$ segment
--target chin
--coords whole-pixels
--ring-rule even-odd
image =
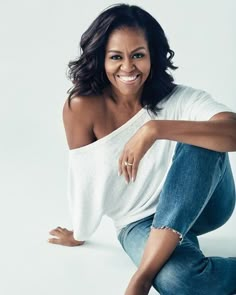
[[[140,92],[142,90],[143,86],[137,87],[121,87],[116,85],[115,87],[118,91],[124,95],[134,95],[136,93]]]
[[[140,83],[137,85],[124,85],[119,82],[119,83],[112,81],[113,82],[109,81],[111,82],[111,86],[118,90],[120,92],[124,95],[129,95],[140,92],[143,88],[145,81],[141,83]]]

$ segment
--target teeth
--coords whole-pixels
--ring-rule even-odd
[[[118,76],[121,80],[126,81],[132,81],[136,79],[138,75],[134,75],[136,76]]]

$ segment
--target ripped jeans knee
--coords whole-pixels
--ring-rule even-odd
[[[179,244],[181,244],[183,240],[183,235],[181,233],[174,229],[170,227],[166,226],[159,226],[157,227],[153,225],[152,224],[150,228],[153,229],[162,229],[169,230],[177,234],[178,234],[179,238]]]

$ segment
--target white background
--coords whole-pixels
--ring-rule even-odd
[[[51,294],[63,295],[88,294],[119,295],[123,294],[130,277],[136,268],[118,243],[112,223],[109,218],[104,218],[98,230],[87,244],[81,247],[73,248],[51,245],[47,243],[49,230],[59,225],[71,227],[66,195],[67,159],[67,145],[61,115],[67,89],[71,86],[65,75],[68,61],[78,55],[78,46],[81,35],[95,17],[107,6],[116,3],[115,1],[46,0],[21,0],[2,3],[0,13],[0,31],[1,35],[0,58],[1,97],[0,118],[0,159],[1,195],[0,218],[1,229],[0,258],[0,293],[5,295],[22,294],[46,295]],[[235,75],[236,23],[234,15],[236,4],[235,0],[200,0],[196,1],[182,0],[177,1],[155,0],[151,1],[125,1],[141,6],[153,15],[162,25],[167,35],[171,48],[176,51],[175,62],[180,68],[174,74],[177,82],[206,90],[218,100],[226,104],[236,111],[235,95],[236,91]],[[216,231],[200,238],[204,252],[208,255],[236,256],[236,236],[235,232],[236,212],[226,225]],[[233,172],[236,176],[236,160],[235,153],[230,153]],[[150,294],[158,294],[153,289]]]

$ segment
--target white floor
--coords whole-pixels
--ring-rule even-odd
[[[0,210],[1,232],[0,273],[1,280],[0,289],[0,294],[9,295],[21,294],[28,295],[66,295],[94,294],[111,295],[122,295],[132,275],[136,268],[123,251],[116,238],[115,233],[110,219],[104,218],[96,233],[84,246],[74,248],[52,245],[47,243],[48,231],[57,225],[69,226],[68,208],[64,194],[65,185],[60,178],[60,173],[56,175],[52,173],[56,166],[43,170],[44,162],[36,157],[34,161],[24,162],[24,156],[17,159],[13,158],[12,164],[3,165],[4,169],[1,197],[2,201]],[[236,219],[235,213],[226,225],[213,233],[201,238],[202,247],[207,255],[236,256],[236,233],[235,229]],[[150,290],[151,295],[157,294],[156,290]],[[24,173],[20,172],[23,166]],[[35,168],[27,170],[30,166]]]
[[[1,242],[1,278],[0,293],[6,295],[20,294],[29,295],[46,295],[53,294],[62,295],[69,294],[71,295],[84,294],[122,295],[131,275],[135,271],[135,267],[131,261],[122,250],[120,246],[116,240],[110,223],[104,220],[98,231],[91,240],[85,246],[74,248],[69,248],[46,244],[48,226],[45,223],[41,225],[33,224],[29,222],[27,225],[19,222],[17,227],[19,232],[5,235],[3,230]],[[231,256],[235,255],[236,243],[235,232],[233,236],[223,240],[223,235],[209,238],[201,238],[202,246],[206,254],[213,255]],[[149,293],[153,295],[158,293],[153,289]],[[108,236],[104,237],[104,230]]]

